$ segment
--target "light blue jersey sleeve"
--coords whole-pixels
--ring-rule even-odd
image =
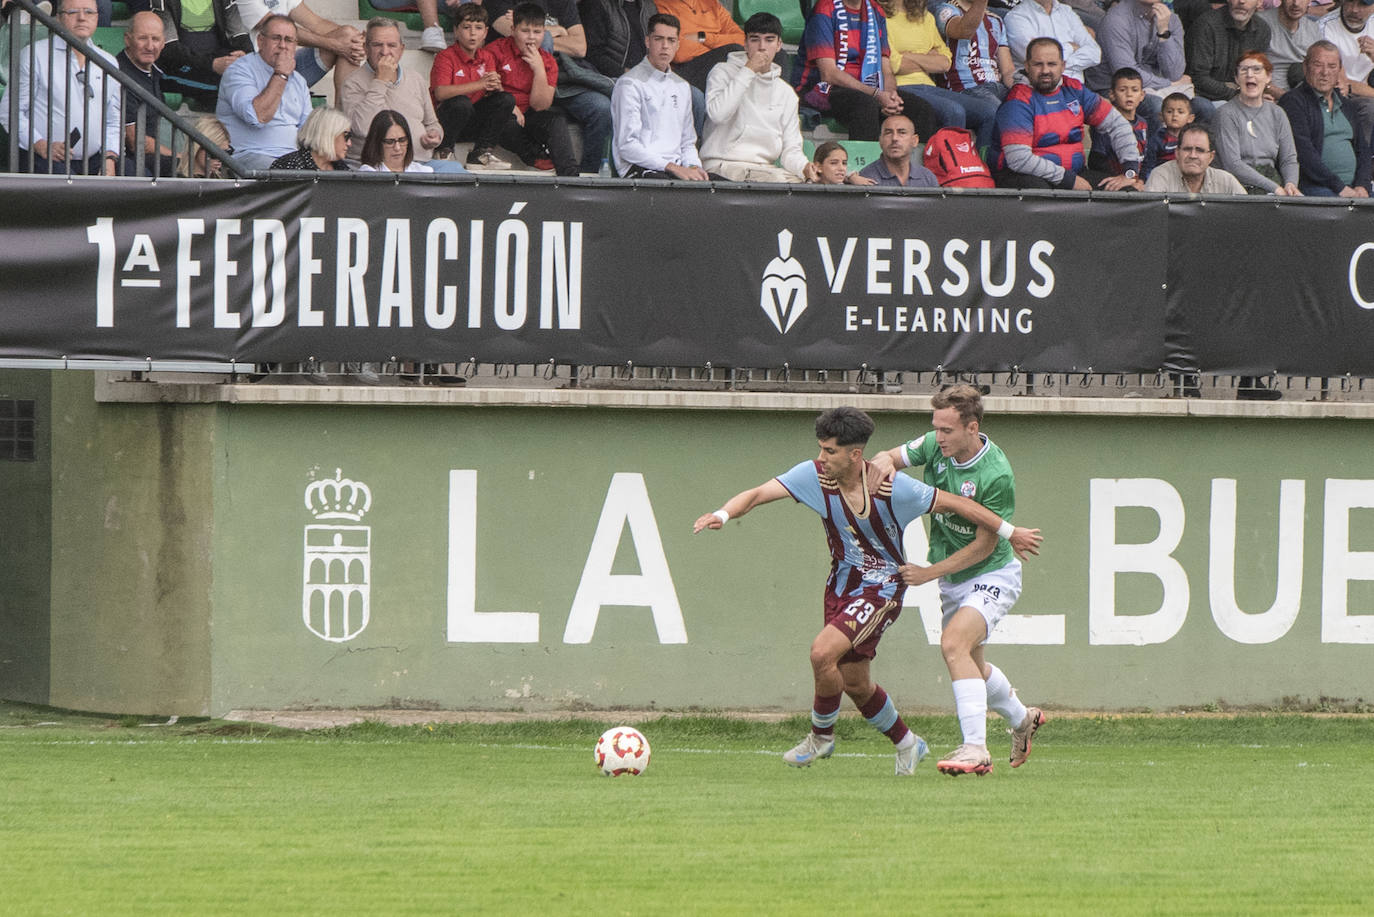
[[[932,509],[936,493],[935,488],[909,475],[897,474],[892,483],[891,504],[900,524],[904,527],[913,520],[927,513]]]
[[[826,502],[820,486],[814,462],[807,459],[776,478],[788,491],[796,501],[810,508],[822,516],[826,516]]]

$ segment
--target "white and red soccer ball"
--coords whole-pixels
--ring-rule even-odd
[[[597,741],[594,751],[594,762],[603,775],[611,777],[640,775],[647,769],[650,758],[650,745],[644,735],[634,727],[618,726],[604,732]]]

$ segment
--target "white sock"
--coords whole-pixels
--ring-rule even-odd
[[[986,680],[987,703],[989,708],[1001,715],[1012,728],[1020,727],[1028,713],[1026,707],[1017,697],[1009,681],[1001,670],[989,663],[990,673]]]
[[[952,684],[956,707],[956,712],[962,730],[964,743],[982,746],[986,746],[986,716],[988,696],[986,684],[982,678],[956,679]]]

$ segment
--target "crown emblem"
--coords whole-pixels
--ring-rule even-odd
[[[312,483],[306,488],[304,496],[305,506],[315,518],[323,520],[341,519],[359,523],[371,506],[371,493],[366,484],[342,478],[341,469],[336,469],[336,476],[333,480],[328,478]]]

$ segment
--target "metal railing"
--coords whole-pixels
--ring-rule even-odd
[[[230,154],[111,62],[93,42],[81,39],[30,0],[12,0],[8,32],[9,63],[5,96],[5,125],[8,136],[7,171],[19,172],[25,158],[32,172],[35,139],[41,131],[45,143],[60,143],[67,148],[59,163],[50,161],[48,174],[64,175],[85,174],[89,162],[111,163],[114,175],[159,178],[181,174],[187,177],[208,177],[215,159],[233,177],[248,177]],[[50,78],[47,85],[39,85],[40,64],[48,74],[73,73],[70,57],[73,50],[85,57],[72,78]],[[33,122],[34,101],[42,99],[44,115],[41,126]],[[153,151],[145,149],[150,121],[155,122]],[[99,138],[84,137],[81,130],[99,124]],[[167,124],[168,142],[164,145],[160,136],[162,123]],[[79,145],[84,155],[73,159],[70,148]],[[197,166],[197,154],[204,150],[204,166]],[[21,100],[27,95],[29,111],[22,111]],[[53,37],[59,38],[69,47],[59,49]],[[111,131],[110,117],[119,122]],[[21,122],[28,124],[27,132],[21,131]]]

